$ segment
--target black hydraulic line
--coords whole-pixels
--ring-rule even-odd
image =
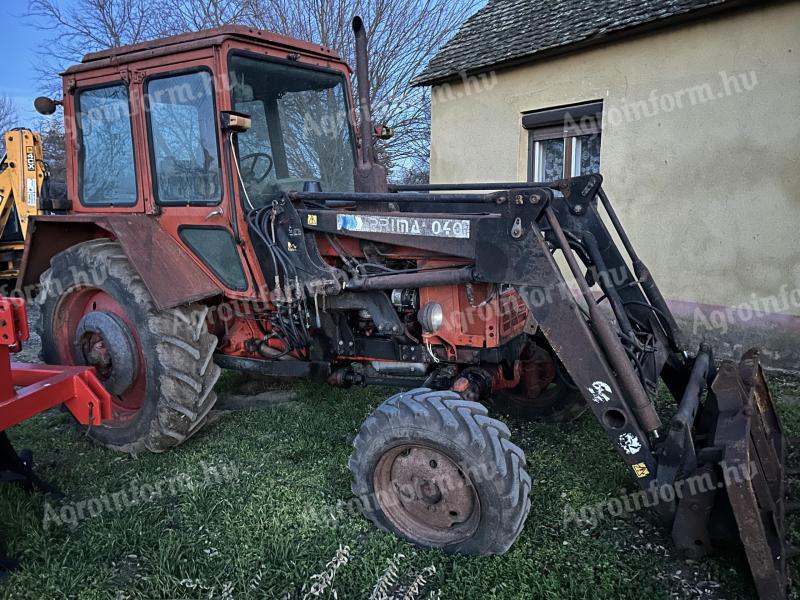
[[[598,340],[630,401],[631,408],[642,428],[648,432],[656,432],[661,425],[660,419],[651,400],[644,389],[625,351],[621,341],[596,303],[582,272],[578,265],[574,254],[556,216],[551,207],[546,207],[545,214],[548,222],[555,236],[559,246],[580,289],[588,308],[593,327],[598,336]]]
[[[497,197],[491,194],[434,194],[412,193],[378,193],[360,192],[356,193],[340,192],[289,192],[288,197],[292,200],[323,202],[327,200],[354,203],[397,202],[422,203],[431,202],[452,203],[497,204]]]
[[[711,365],[711,350],[709,345],[704,343],[700,346],[700,350],[697,355],[677,412],[671,420],[672,428],[687,429],[692,426],[699,404],[700,396],[706,386],[708,372]]]
[[[524,189],[536,187],[550,187],[550,183],[540,182],[498,182],[496,183],[469,183],[435,184],[389,184],[389,190],[393,192],[407,192],[463,190],[491,190],[518,189]]]
[[[622,331],[630,337],[634,337],[634,331],[624,306],[617,290],[607,275],[608,270],[594,235],[587,231],[583,233],[582,238],[583,244],[588,254],[598,271],[598,281],[606,296]]]
[[[473,270],[470,266],[469,268],[431,270],[431,272],[420,271],[413,273],[402,273],[383,275],[375,275],[363,278],[354,278],[347,282],[345,289],[349,291],[381,290],[410,287],[429,287],[443,285],[454,285],[476,281]]]
[[[627,306],[630,305],[641,306],[650,310],[658,316],[663,317],[666,321],[666,315],[659,309],[653,305],[645,302],[639,301],[626,301],[622,303]]]
[[[635,250],[608,198],[602,187],[598,191],[598,195],[618,235],[631,259],[635,276],[639,281],[643,291],[652,304],[660,311],[660,318],[664,320],[663,325],[669,336],[674,350],[683,353],[685,344],[679,327],[667,305],[665,300],[646,265],[641,260]]]

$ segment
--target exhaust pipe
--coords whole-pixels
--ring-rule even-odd
[[[352,22],[352,26],[355,37],[357,89],[358,88],[360,121],[359,128],[361,149],[358,162],[354,170],[355,192],[364,192],[381,193],[388,192],[388,182],[385,168],[377,163],[375,148],[375,137],[371,111],[369,75],[367,47],[368,42],[363,20],[357,15]]]

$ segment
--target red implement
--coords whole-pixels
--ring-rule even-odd
[[[81,424],[96,426],[111,417],[111,397],[97,378],[92,367],[65,367],[10,362],[10,353],[20,351],[23,342],[28,340],[29,334],[24,300],[15,298],[0,298],[0,432],[53,407],[63,404]]]

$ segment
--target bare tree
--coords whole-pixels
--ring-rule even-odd
[[[138,43],[152,39],[234,23],[252,23],[254,0],[178,0],[168,3],[161,0],[76,0],[68,4],[61,0],[30,0],[28,15],[36,18],[35,25],[53,33],[43,57],[42,74],[51,76],[62,68],[79,60],[84,54],[109,48]]]
[[[74,62],[87,52],[141,42],[158,35],[162,23],[163,5],[152,0],[78,0],[63,7],[64,3],[54,0],[31,0],[29,4],[29,15],[38,18],[41,27],[53,32],[53,38],[47,48],[47,55],[61,61]]]
[[[30,0],[28,7],[28,16],[33,17],[33,25],[51,34],[38,57],[36,68],[38,72],[42,94],[53,96],[61,95],[61,86],[57,74],[66,67],[81,60],[84,54],[104,49],[142,42],[160,35],[163,24],[163,4],[154,0],[77,0],[67,3],[62,0]]]
[[[66,185],[66,164],[65,137],[63,125],[61,119],[49,118],[40,118],[36,126],[36,130],[41,134],[45,165],[50,176],[49,185]]]
[[[175,2],[172,9],[165,14],[166,19],[162,26],[162,34],[176,34],[188,31],[196,31],[231,24],[252,24],[258,0],[185,0]]]
[[[14,127],[17,121],[17,115],[13,101],[6,95],[0,95],[0,156],[5,155],[5,132]]]

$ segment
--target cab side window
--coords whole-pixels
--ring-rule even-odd
[[[215,204],[221,200],[221,178],[212,81],[211,75],[206,70],[152,79],[147,83],[146,92],[151,159],[155,176],[155,197],[159,203],[172,205]]]
[[[137,195],[128,89],[123,83],[80,91],[77,96],[76,122],[79,136],[78,161],[80,202],[84,205],[127,206],[137,203]]]

